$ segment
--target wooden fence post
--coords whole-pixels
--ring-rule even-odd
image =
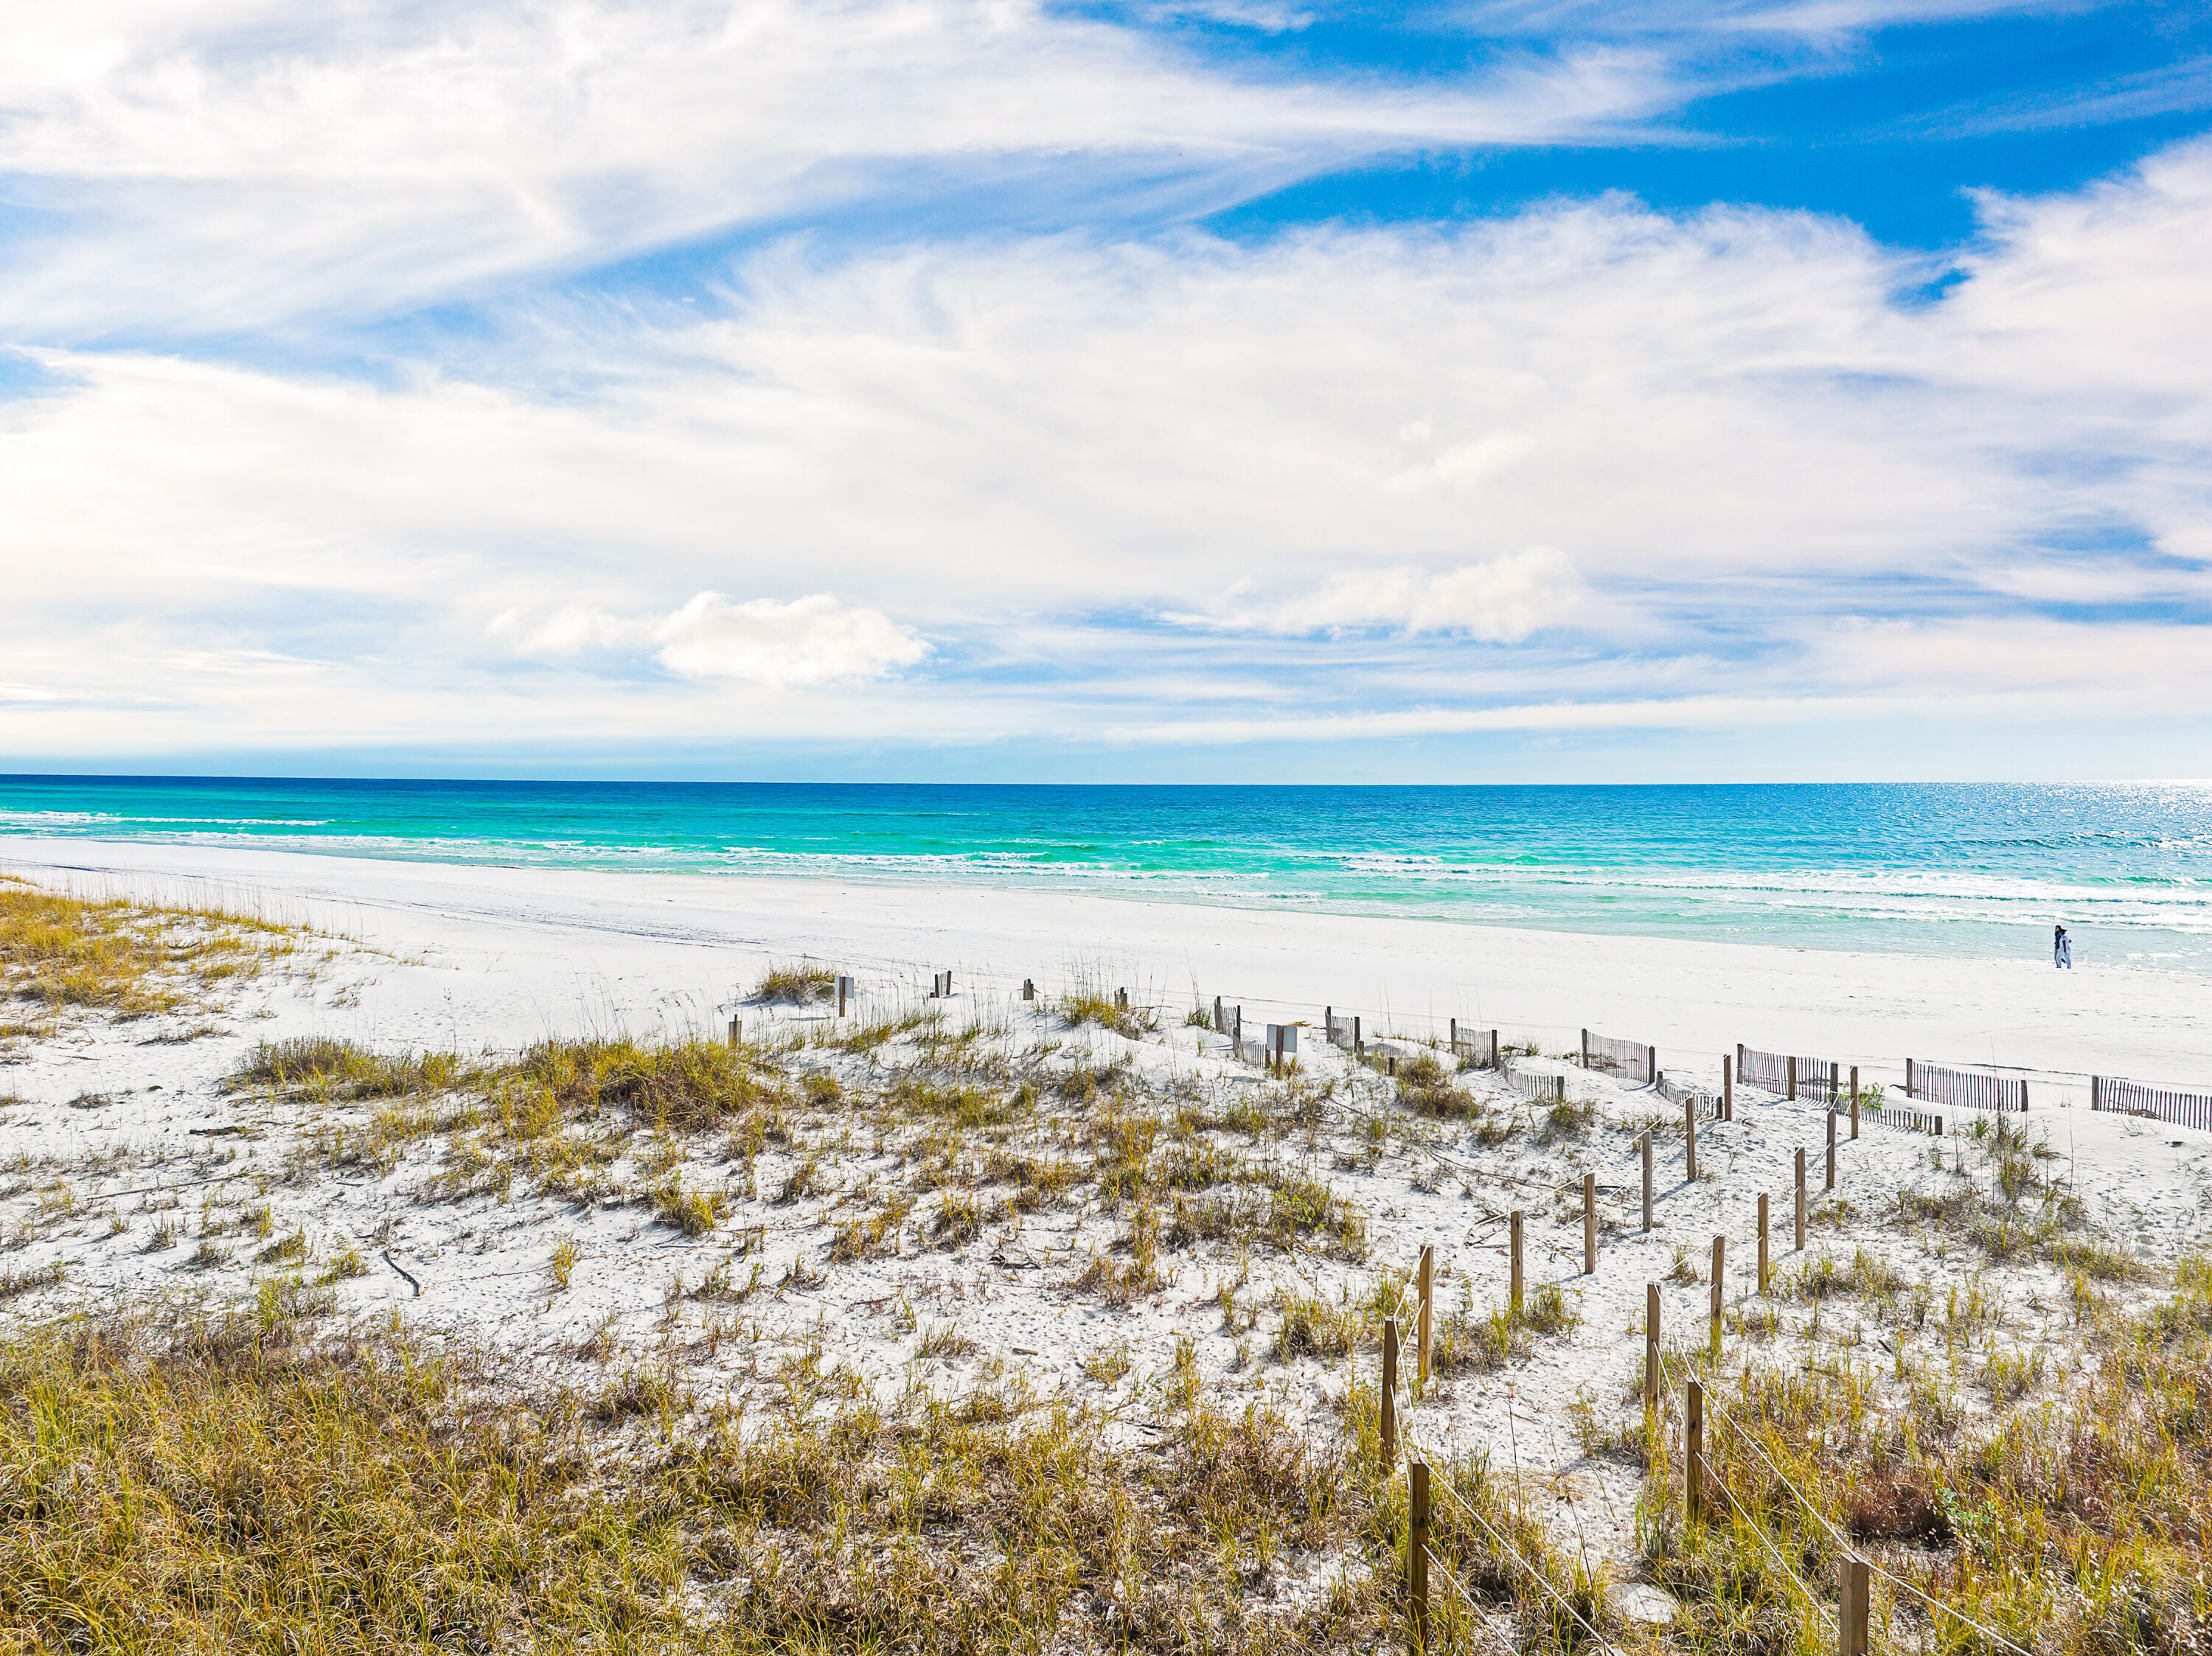
[[[1418,1378],[1420,1385],[1426,1386],[1431,1373],[1432,1327],[1433,1249],[1431,1245],[1423,1245],[1420,1254],[1419,1270]]]
[[[1855,1141],[1859,1137],[1860,1085],[1859,1067],[1854,1065],[1850,1071],[1850,1137]]]
[[[1522,1311],[1523,1290],[1523,1213],[1515,1210],[1510,1215],[1510,1305],[1511,1314],[1517,1319]]]
[[[1764,1192],[1758,1197],[1758,1291],[1763,1298],[1769,1292],[1769,1197]]]
[[[742,1032],[743,1028],[742,1019],[734,1016],[730,1021],[728,1039],[730,1046],[736,1047],[741,1046],[743,1042]]]
[[[1713,1240],[1711,1295],[1711,1337],[1716,1342],[1719,1338],[1723,1321],[1725,1240],[1724,1236],[1716,1236]]]
[[[1723,1094],[1723,1114],[1724,1119],[1733,1121],[1733,1066],[1731,1058],[1724,1053],[1722,1059]]]
[[[1656,1044],[1646,1047],[1646,1081],[1656,1087],[1659,1076],[1656,1062]]]
[[[1641,1137],[1642,1204],[1643,1229],[1648,1233],[1653,1227],[1653,1143],[1651,1131],[1648,1129]]]
[[[1656,1407],[1658,1397],[1660,1365],[1659,1356],[1662,1329],[1661,1296],[1658,1283],[1647,1283],[1647,1328],[1644,1377],[1644,1393],[1646,1407]]]
[[[1425,1460],[1414,1459],[1408,1461],[1409,1530],[1407,1571],[1413,1656],[1425,1656],[1429,1635],[1428,1558],[1431,1514],[1429,1467]]]
[[[1686,1178],[1688,1182],[1694,1183],[1697,1179],[1697,1125],[1695,1101],[1693,1097],[1685,1101],[1686,1133]]]
[[[1835,1188],[1836,1176],[1837,1113],[1832,1107],[1826,1113],[1826,1137],[1825,1189],[1832,1192]]]
[[[1704,1516],[1704,1392],[1701,1382],[1692,1379],[1686,1386],[1685,1450],[1685,1489],[1686,1518],[1691,1524],[1701,1523]]]
[[[1795,1161],[1796,1185],[1795,1188],[1796,1205],[1796,1248],[1801,1252],[1806,1248],[1806,1216],[1807,1212],[1805,1152],[1801,1147],[1796,1150]]]
[[[1383,1329],[1382,1364],[1380,1416],[1381,1445],[1385,1467],[1395,1465],[1397,1435],[1395,1396],[1399,1348],[1398,1322],[1395,1317],[1385,1319]]]
[[[1794,1101],[1797,1095],[1797,1059],[1793,1055],[1786,1058],[1786,1098]]]
[[[1838,1622],[1838,1656],[1868,1656],[1870,1572],[1867,1561],[1848,1556],[1839,1561]]]
[[[1916,1096],[1914,1060],[1909,1057],[1905,1060],[1905,1090],[1908,1099]]]
[[[1581,1030],[1581,1065],[1587,1071],[1589,1067],[1589,1031],[1585,1028]]]
[[[1595,1174],[1586,1171],[1583,1179],[1585,1274],[1595,1277],[1597,1267],[1597,1231],[1595,1205]]]

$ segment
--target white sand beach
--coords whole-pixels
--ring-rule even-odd
[[[1012,1362],[1044,1386],[1137,1396],[1185,1351],[1223,1395],[1269,1398],[1325,1435],[1370,1355],[1269,1359],[1269,1335],[1299,1295],[1343,1304],[1435,1248],[1441,1307],[1484,1311],[1504,1299],[1507,1215],[1526,1210],[1530,1286],[1557,1284],[1577,1320],[1504,1368],[1431,1390],[1409,1427],[1439,1454],[1481,1450],[1540,1481],[1560,1532],[1626,1568],[1639,1475],[1578,1446],[1577,1419],[1619,1410],[1640,1363],[1646,1283],[1663,1282],[1669,1338],[1703,1339],[1709,1290],[1698,1273],[1724,1236],[1730,1316],[1748,1314],[1756,1198],[1771,1198],[1778,1270],[1861,1252],[1936,1289],[1973,1279],[2009,1307],[2009,1340],[2048,1350],[2055,1376],[2090,1360],[2062,1316],[2061,1271],[2033,1256],[1995,1270],[1942,1233],[1897,1222],[1901,1194],[1987,1188],[1991,1162],[1960,1110],[1943,1139],[1871,1125],[1839,1147],[1838,1191],[1823,1191],[1824,1106],[1741,1091],[1735,1119],[1700,1125],[1700,1178],[1686,1180],[1680,1111],[1643,1086],[1555,1064],[1588,1119],[1559,1130],[1486,1071],[1457,1077],[1502,1125],[1492,1135],[1405,1114],[1388,1077],[1321,1040],[1323,1006],[1360,1015],[1370,1033],[1432,1038],[1452,1017],[1559,1053],[1586,1027],[1656,1046],[1665,1071],[1712,1083],[1735,1042],[1832,1058],[1893,1089],[1906,1058],[2024,1072],[2050,1192],[2149,1270],[2212,1237],[2212,1135],[2087,1111],[2088,1072],[2212,1083],[2212,1001],[2196,976],[2144,970],[1741,947],[966,889],[451,866],[240,850],[15,840],[0,870],[83,894],[204,901],[309,925],[335,939],[313,975],[246,985],[207,1034],[161,1045],[159,1025],[79,1018],[50,1039],[15,1043],[0,1072],[0,1154],[27,1172],[3,1205],[18,1271],[60,1272],[6,1305],[14,1319],[171,1296],[246,1295],[258,1275],[246,1244],[195,1258],[152,1232],[228,1205],[265,1206],[263,1234],[300,1233],[313,1259],[356,1253],[369,1269],[336,1285],[343,1306],[495,1345],[522,1372],[562,1376],[628,1350],[679,1362],[708,1391],[745,1398],[782,1351],[811,1349],[887,1396],[921,1373],[950,1387],[977,1363]],[[737,1167],[724,1144],[675,1145],[653,1175],[722,1192],[727,1208],[699,1235],[654,1222],[641,1137],[598,1199],[457,1176],[465,1131],[424,1134],[385,1166],[313,1152],[316,1136],[362,1131],[374,1103],[258,1094],[227,1084],[257,1041],[334,1034],[379,1049],[500,1050],[576,1035],[722,1036],[730,1016],[789,1075],[833,1077],[837,1103]],[[1364,1247],[1199,1240],[1164,1249],[1158,1282],[1137,1294],[1095,1293],[1096,1262],[1127,1257],[1130,1222],[1082,1186],[1030,1211],[998,1199],[982,1223],[951,1227],[949,1193],[908,1187],[919,1151],[903,1119],[861,1107],[899,1077],[956,1073],[1026,1080],[1045,1103],[994,1143],[1060,1146],[1093,1071],[1184,1115],[1186,1132],[1264,1170],[1319,1180],[1364,1229]],[[962,1071],[908,1035],[844,1052],[826,1010],[745,1004],[766,968],[806,956],[856,978],[866,1016],[922,1013],[973,1038]],[[1257,1023],[1303,1022],[1298,1095],[1182,1023],[1218,995]],[[1158,1026],[1133,1037],[1058,1016],[1056,998],[1079,986],[1127,989]],[[1790,1237],[1792,1158],[1803,1149],[1813,1168],[1814,1238],[1802,1257]],[[1238,1131],[1218,1123],[1318,1089],[1301,1125]],[[1602,1192],[1599,1270],[1584,1274],[1579,1180],[1591,1173]],[[1657,1225],[1640,1228],[1637,1134],[1658,1138]],[[836,1259],[839,1228],[889,1214],[889,1243]],[[1816,1312],[1810,1339],[1879,1338],[1850,1311]],[[917,1356],[930,1329],[958,1329],[966,1356]],[[563,1238],[577,1249],[572,1282],[556,1285],[548,1261]],[[726,1305],[702,1285],[734,1277],[756,1287]],[[953,998],[922,999],[933,973],[951,970]]]

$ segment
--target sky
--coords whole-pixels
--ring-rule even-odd
[[[1465,0],[1455,4],[605,0],[76,0],[0,18],[0,771],[1073,781],[1504,781],[2163,777],[2212,775],[2212,10],[2199,3],[2012,5],[1970,0]]]

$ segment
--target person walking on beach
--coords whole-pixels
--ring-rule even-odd
[[[2054,929],[2054,968],[2057,969],[2071,969],[2070,940],[2063,925],[2057,925]]]

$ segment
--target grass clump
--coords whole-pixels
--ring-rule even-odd
[[[763,1084],[744,1052],[720,1041],[694,1038],[651,1045],[620,1038],[544,1042],[526,1051],[507,1078],[501,1113],[525,1138],[565,1120],[591,1119],[611,1109],[657,1130],[696,1132],[714,1130],[755,1107],[787,1103],[779,1083]]]
[[[1158,1028],[1158,1009],[1132,1004],[1125,1004],[1126,995],[1111,993],[1097,988],[1085,988],[1062,997],[1056,1009],[1062,1022],[1071,1028],[1091,1023],[1133,1040]]]
[[[831,968],[806,961],[773,963],[755,986],[750,998],[755,1003],[805,1004],[833,999],[836,994],[836,974]]]
[[[1435,1055],[1425,1052],[1399,1064],[1395,1078],[1397,1100],[1404,1107],[1419,1114],[1437,1119],[1459,1119],[1486,1113],[1486,1106],[1458,1084]]]
[[[230,1077],[233,1087],[328,1089],[349,1098],[386,1098],[449,1090],[471,1078],[458,1054],[433,1052],[382,1054],[343,1037],[301,1036],[275,1042],[260,1041]]]

